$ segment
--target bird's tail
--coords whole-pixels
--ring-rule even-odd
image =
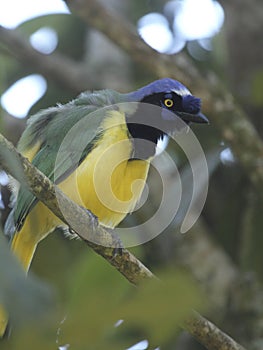
[[[28,233],[28,229],[25,224],[24,226],[20,232],[14,235],[11,246],[11,250],[15,256],[16,256],[20,263],[23,267],[26,272],[28,271],[35,252],[37,245],[38,241],[37,243],[33,238],[32,240],[32,235],[26,235],[25,232],[26,230]]]
[[[6,331],[7,326],[8,322],[8,316],[6,312],[2,306],[0,304],[0,337],[3,337]]]
[[[14,254],[18,259],[22,265],[26,272],[27,272],[29,268],[37,246],[37,242],[31,238],[33,237],[28,235],[26,231],[29,228],[25,225],[20,232],[15,234],[11,245],[11,249]],[[8,322],[8,317],[7,313],[0,304],[0,337],[4,336]]]

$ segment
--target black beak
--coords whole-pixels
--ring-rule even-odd
[[[200,112],[196,114],[187,113],[183,112],[176,112],[176,113],[184,122],[188,123],[190,122],[194,123],[209,124],[209,121],[205,115]]]

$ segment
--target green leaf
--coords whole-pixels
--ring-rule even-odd
[[[8,312],[10,316],[10,320],[13,328],[24,325],[29,322],[41,319],[45,317],[51,309],[52,303],[52,290],[44,283],[31,275],[26,277],[25,273],[20,265],[10,252],[6,241],[3,236],[2,232],[0,232],[0,302]]]
[[[184,273],[169,269],[156,274],[161,280],[149,280],[140,286],[134,295],[126,301],[121,308],[124,319],[137,328],[143,330],[144,336],[151,340],[156,346],[167,341],[176,334],[177,327],[190,315],[192,308],[197,308],[204,307],[204,300],[200,292],[193,281]]]
[[[68,343],[77,349],[92,349],[110,348],[107,338],[112,336],[115,331],[114,325],[120,318],[119,306],[122,304],[123,300],[127,293],[132,287],[114,268],[109,265],[100,257],[91,252],[90,257],[85,256],[76,264],[72,270],[72,277],[70,281],[68,303],[66,320],[62,328],[61,337],[61,343]]]
[[[79,262],[73,269],[71,282],[67,316],[61,332],[61,342],[70,344],[73,348],[80,349],[125,348],[139,341],[139,335],[158,345],[167,341],[176,334],[179,326],[191,312],[193,308],[204,307],[203,298],[195,283],[184,273],[171,269],[163,271],[157,274],[160,280],[154,279],[146,281],[136,289],[120,276],[118,272],[108,265],[98,256],[91,254],[91,256]],[[114,324],[120,319],[124,320],[123,325],[114,329]]]
[[[203,298],[194,281],[189,278],[185,272],[180,272],[170,269],[156,273],[161,280],[155,279],[146,281],[136,288],[127,282],[114,268],[110,266],[100,257],[93,253],[88,256],[84,254],[79,260],[70,266],[66,267],[70,276],[69,280],[70,284],[66,289],[66,303],[60,307],[60,315],[54,313],[53,318],[49,318],[49,323],[35,322],[17,332],[8,344],[15,350],[21,350],[32,348],[47,350],[67,344],[73,349],[80,350],[98,350],[103,349],[112,350],[128,348],[142,339],[148,339],[153,346],[161,346],[176,336],[180,325],[190,313],[193,308],[200,310],[204,305]],[[125,320],[118,328],[114,326],[118,320]]]

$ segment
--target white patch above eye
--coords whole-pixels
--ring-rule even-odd
[[[190,91],[186,88],[184,89],[177,90],[175,89],[171,91],[178,95],[181,96],[183,96],[192,95]]]
[[[164,135],[162,138],[158,139],[155,152],[155,156],[160,155],[166,148],[168,144],[169,138],[167,135]]]

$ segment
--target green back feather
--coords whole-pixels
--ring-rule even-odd
[[[38,142],[42,145],[34,157],[31,163],[53,181],[58,183],[71,174],[92,149],[94,143],[99,137],[103,131],[100,127],[101,123],[107,115],[107,111],[116,109],[113,104],[123,102],[123,95],[111,90],[103,90],[92,93],[88,92],[83,93],[75,100],[63,106],[59,106],[47,109],[39,112],[28,120],[28,125],[21,137],[18,146],[19,151],[24,152],[28,150]],[[17,231],[21,228],[26,217],[38,200],[31,192],[21,186],[19,190],[16,202],[5,227],[6,233],[10,235]],[[67,143],[63,142],[66,136]]]

